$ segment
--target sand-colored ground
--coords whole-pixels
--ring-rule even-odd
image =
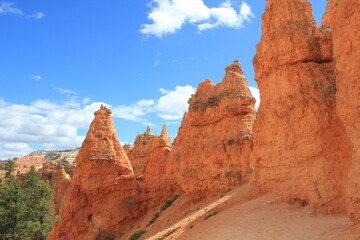
[[[346,215],[327,216],[321,215],[314,216],[311,211],[307,206],[302,206],[300,202],[288,203],[282,203],[271,194],[260,195],[251,184],[247,184],[240,187],[209,201],[195,204],[189,203],[186,197],[182,197],[173,204],[170,208],[163,212],[156,222],[149,227],[144,227],[153,214],[148,214],[137,227],[137,229],[144,229],[148,232],[140,239],[150,239],[154,240],[161,239],[198,240],[313,240],[356,240],[360,239],[360,235],[354,232]],[[212,216],[205,220],[206,216],[218,211],[216,215]]]

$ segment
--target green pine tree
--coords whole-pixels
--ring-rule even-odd
[[[13,175],[15,169],[13,161],[9,160],[3,169],[6,170],[6,176],[4,181],[0,185],[0,235],[1,239],[17,240],[22,238],[22,233],[24,229],[23,223],[26,216],[26,202],[27,198],[24,192],[23,185],[17,177]]]
[[[5,240],[21,240],[25,239],[30,240],[34,239],[39,240],[45,239],[51,229],[52,223],[58,219],[54,215],[52,199],[52,189],[49,183],[41,180],[40,174],[36,172],[34,166],[26,175],[25,182],[21,182],[18,177],[13,175],[15,168],[14,162],[9,160],[3,168],[6,172],[6,176],[4,180],[0,182],[0,239]]]
[[[28,199],[26,206],[27,211],[26,213],[27,217],[26,222],[26,231],[24,234],[24,236],[30,239],[34,239],[34,238],[42,240],[46,238],[51,229],[53,222],[57,219],[54,215],[54,209],[52,201],[52,195],[53,191],[49,183],[41,180],[40,174],[36,171],[34,167],[31,167],[30,171],[27,174],[25,186],[25,192]]]

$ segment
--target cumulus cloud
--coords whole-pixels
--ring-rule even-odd
[[[0,116],[7,116],[0,118],[0,159],[2,160],[25,155],[32,151],[32,144],[40,145],[44,149],[66,149],[79,147],[86,136],[79,134],[80,130],[87,130],[94,117],[94,112],[98,110],[102,104],[112,109],[114,118],[119,118],[137,122],[144,125],[157,125],[148,120],[158,117],[158,122],[171,120],[172,121],[181,119],[188,106],[187,102],[191,95],[195,92],[195,88],[188,86],[177,86],[172,90],[159,89],[161,96],[157,99],[143,99],[132,104],[114,106],[101,102],[95,102],[88,98],[84,98],[77,101],[77,96],[71,96],[67,101],[57,102],[45,99],[41,99],[34,101],[29,104],[17,104],[8,102],[0,97]]]
[[[23,156],[35,150],[25,143],[9,143],[7,144],[0,144],[0,160],[4,160],[11,159],[15,157]]]
[[[29,144],[40,144],[46,149],[61,149],[79,147],[85,137],[78,135],[78,129],[87,129],[94,116],[93,113],[104,103],[98,102],[93,102],[90,104],[78,107],[72,107],[65,102],[60,104],[47,100],[37,100],[28,105],[9,103],[1,99],[0,110],[0,115],[5,117],[0,119],[0,149],[1,159],[24,155],[32,150]]]
[[[144,99],[130,105],[121,105],[113,108],[113,113],[116,117],[132,121],[147,123],[147,121],[142,117],[152,112],[153,107],[156,101],[152,100],[148,100]]]
[[[148,19],[154,23],[148,24],[143,24],[140,30],[141,34],[154,35],[160,38],[167,34],[172,34],[181,29],[184,24],[192,24],[197,27],[198,31],[202,31],[220,26],[234,28],[242,28],[247,20],[249,23],[254,15],[251,10],[251,8],[247,3],[242,2],[238,11],[232,5],[231,1],[227,0],[223,2],[217,7],[208,8],[202,0],[152,0],[151,5],[150,4],[151,10],[148,15]]]
[[[130,105],[121,105],[113,108],[113,112],[116,117],[124,119],[141,123],[145,125],[154,125],[154,124],[145,119],[148,114],[154,114],[158,117],[164,120],[178,120],[182,118],[184,113],[188,108],[188,99],[195,93],[195,89],[191,86],[187,85],[185,86],[176,86],[174,90],[166,90],[160,87],[159,92],[164,95],[156,100],[148,99],[144,99]]]
[[[159,98],[155,107],[154,108],[158,117],[167,120],[177,120],[182,118],[184,113],[188,110],[188,101],[191,95],[195,93],[195,89],[191,86],[188,85],[184,86],[176,86],[174,90],[168,90],[160,89],[158,90],[165,95]]]
[[[261,99],[260,98],[260,94],[259,89],[258,89],[254,87],[249,87],[250,91],[251,91],[252,95],[256,100],[255,109],[257,111],[259,107]]]

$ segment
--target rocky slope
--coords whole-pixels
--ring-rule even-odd
[[[245,181],[248,176],[252,171],[249,161],[249,157],[252,147],[252,125],[255,118],[254,106],[255,100],[252,96],[248,86],[239,62],[237,61],[225,68],[226,74],[221,83],[213,84],[212,81],[207,79],[200,83],[195,94],[189,99],[189,112],[185,114],[172,150],[172,160],[179,173],[179,180],[180,188],[194,199],[206,198],[220,192],[231,188]]]
[[[274,191],[281,195],[284,200],[290,201],[296,198],[313,206],[315,211],[330,212],[340,212],[345,210],[345,192],[344,188],[351,165],[351,146],[342,121],[336,114],[336,79],[331,30],[326,25],[318,28],[312,15],[311,4],[305,0],[269,0],[262,18],[263,22],[263,35],[259,44],[254,58],[255,76],[261,95],[261,103],[254,126],[254,147],[252,155],[256,164],[256,180],[262,191]]]

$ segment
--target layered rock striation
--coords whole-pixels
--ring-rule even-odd
[[[69,188],[65,196],[65,202],[63,206],[60,210],[61,220],[55,224],[51,233],[48,239],[101,239],[112,238],[119,233],[123,222],[138,216],[138,196],[139,188],[134,176],[132,168],[129,160],[117,139],[115,129],[110,110],[103,106],[95,114],[95,118],[91,124],[85,140],[82,145],[76,160],[76,167],[74,175],[70,183]]]
[[[314,210],[324,212],[339,212],[345,210],[345,188],[348,174],[351,164],[351,145],[342,122],[336,113],[336,78],[332,42],[332,34],[328,25],[318,28],[312,15],[311,4],[305,0],[269,0],[262,18],[263,22],[263,34],[253,61],[255,69],[255,76],[261,95],[261,103],[254,126],[254,146],[252,157],[256,166],[256,180],[260,188],[264,191],[275,191],[286,201],[300,200],[304,203],[310,203]]]
[[[208,197],[233,187],[243,182],[251,172],[249,157],[252,147],[252,127],[255,117],[254,106],[255,100],[252,96],[240,65],[239,61],[235,61],[226,68],[225,67],[226,74],[221,83],[213,84],[212,81],[207,79],[200,83],[195,94],[189,99],[189,112],[184,115],[178,134],[174,142],[174,146],[172,152],[172,161],[179,175],[179,180],[180,188],[193,199],[200,199]]]

